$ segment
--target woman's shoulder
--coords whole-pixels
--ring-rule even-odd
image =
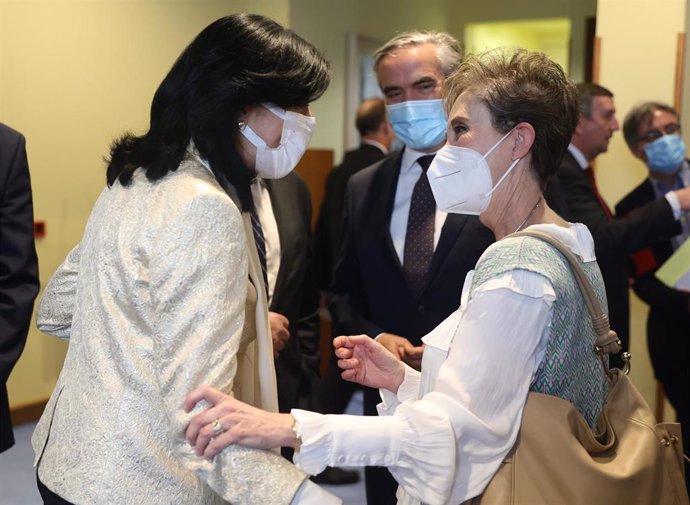
[[[211,172],[202,165],[192,160],[184,160],[176,170],[169,173],[161,179],[152,183],[148,196],[148,208],[151,219],[151,224],[169,227],[176,227],[175,223],[184,223],[186,227],[191,222],[197,222],[200,227],[205,227],[211,222],[234,229],[242,227],[241,211],[235,203],[219,184]]]
[[[475,277],[475,282],[484,282],[489,279],[516,270],[530,271],[544,276],[551,267],[555,268],[564,261],[559,252],[552,246],[546,242],[537,238],[526,236],[509,236],[489,246],[477,263]],[[594,261],[594,243],[588,229],[583,224],[575,223],[567,227],[563,227],[552,224],[533,225],[526,229],[545,232],[557,239],[585,262]]]
[[[225,207],[230,210],[240,211],[227,193],[222,188],[212,173],[202,165],[194,160],[185,159],[175,171],[169,173],[154,185],[154,193],[165,202],[175,206],[182,205],[188,205],[192,203],[205,201],[210,203],[214,202],[216,206]]]
[[[588,228],[583,223],[569,223],[568,227],[551,224],[540,224],[530,226],[524,230],[540,231],[548,234],[557,239],[585,262],[596,260],[593,238]],[[550,250],[554,248],[538,238],[526,236],[509,236],[490,245],[481,257],[480,262],[488,257],[497,256],[513,256],[520,257],[520,252],[538,250]]]
[[[596,261],[595,250],[593,238],[588,228],[583,223],[569,223],[567,227],[554,224],[543,224],[533,225],[527,228],[527,230],[541,231],[550,235],[558,240],[573,253],[579,257],[584,262]],[[538,239],[530,237],[515,237],[508,240],[526,241],[532,247],[553,249],[551,246]]]

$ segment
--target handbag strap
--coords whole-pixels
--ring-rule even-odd
[[[574,274],[588,310],[596,336],[594,350],[600,358],[608,377],[612,376],[608,366],[606,355],[621,352],[622,344],[615,331],[611,330],[608,317],[602,308],[593,288],[578,259],[564,244],[550,234],[536,230],[525,230],[511,234],[506,237],[529,236],[547,242],[559,251],[568,261]],[[626,352],[622,356],[624,363],[623,372],[627,374],[630,368],[630,354]]]

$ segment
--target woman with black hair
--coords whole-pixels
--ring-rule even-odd
[[[263,16],[240,14],[219,19],[202,31],[177,60],[153,97],[149,131],[140,137],[128,133],[113,145],[107,171],[107,185],[92,210],[81,242],[69,254],[47,286],[38,309],[37,324],[42,331],[71,341],[58,383],[33,436],[39,489],[46,503],[122,503],[237,504],[340,503],[305,479],[305,474],[273,452],[234,447],[212,461],[196,456],[183,434],[191,416],[180,411],[186,393],[195,386],[209,383],[254,405],[277,412],[276,388],[266,297],[249,214],[252,210],[250,184],[257,175],[266,178],[284,176],[294,168],[308,145],[315,123],[307,106],[324,92],[332,76],[329,65],[314,47],[290,31]]]

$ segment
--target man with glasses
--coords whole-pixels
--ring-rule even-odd
[[[607,89],[596,84],[586,83],[577,85],[579,96],[580,118],[565,156],[559,168],[558,179],[565,197],[568,212],[567,219],[572,222],[581,222],[587,225],[594,238],[596,256],[605,282],[611,326],[618,333],[623,345],[623,350],[628,350],[629,336],[628,259],[630,255],[661,240],[666,240],[680,233],[679,219],[690,207],[690,188],[667,191],[663,198],[651,201],[626,217],[613,217],[609,207],[598,192],[593,171],[590,164],[598,155],[607,151],[610,138],[619,127],[612,93]],[[613,366],[620,366],[619,357],[613,357]]]
[[[690,292],[669,287],[655,277],[656,271],[690,235],[690,216],[686,213],[680,217],[680,234],[665,240],[660,240],[648,248],[633,255],[634,275],[633,287],[636,293],[650,308],[647,323],[647,335],[649,352],[656,378],[662,383],[667,396],[676,411],[677,419],[681,424],[685,454],[690,454],[690,399],[687,388],[688,380],[687,364],[690,357],[688,341],[688,333],[690,326]],[[690,187],[690,164],[686,158],[685,144],[682,138],[678,114],[671,106],[656,102],[645,102],[633,108],[625,118],[623,132],[627,144],[634,156],[643,161],[649,170],[649,176],[616,205],[616,214],[625,216],[650,203],[662,199],[668,192]],[[686,484],[690,473],[686,465]]]

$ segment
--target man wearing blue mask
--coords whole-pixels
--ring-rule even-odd
[[[673,253],[684,242],[690,238],[690,216],[686,213],[680,217],[681,230],[679,234],[666,240],[660,240],[647,249],[633,255],[634,292],[650,307],[647,323],[647,341],[655,376],[663,385],[666,395],[676,411],[677,419],[681,424],[685,454],[690,454],[690,400],[687,389],[689,381],[687,365],[690,355],[690,346],[687,339],[690,326],[690,292],[667,286],[655,277],[655,272]],[[627,215],[652,202],[663,198],[667,192],[690,187],[690,164],[686,158],[685,144],[681,136],[680,122],[676,110],[665,104],[657,102],[645,102],[633,108],[626,117],[623,127],[625,140],[633,155],[643,161],[649,169],[649,176],[617,204],[616,215]],[[690,482],[690,469],[686,465],[686,482]]]
[[[404,149],[393,153],[380,162],[355,174],[348,183],[344,217],[343,244],[329,293],[329,308],[333,318],[335,334],[365,334],[377,339],[403,360],[419,368],[423,349],[422,338],[458,307],[465,277],[494,237],[474,216],[445,213],[437,207],[425,172],[434,155],[446,142],[446,121],[441,94],[443,80],[460,64],[461,50],[457,41],[445,33],[431,32],[412,32],[398,35],[375,52],[375,69],[386,103],[389,120],[397,136],[405,145]],[[368,467],[365,472],[368,505],[394,505],[397,483],[384,467]],[[377,415],[376,406],[380,401],[377,390],[366,389],[364,395],[365,415]]]
[[[624,217],[614,217],[597,189],[594,173],[590,164],[598,155],[607,151],[610,138],[619,128],[612,92],[599,85],[587,83],[577,85],[579,96],[580,118],[565,156],[559,168],[558,179],[565,195],[569,221],[583,223],[587,225],[594,239],[596,256],[605,282],[611,327],[616,331],[623,344],[623,350],[627,351],[629,346],[629,329],[628,256],[661,240],[669,239],[680,232],[679,218],[690,208],[690,189],[668,191],[663,198],[650,202],[636,212]],[[612,362],[614,366],[621,366],[619,356],[614,356]]]

